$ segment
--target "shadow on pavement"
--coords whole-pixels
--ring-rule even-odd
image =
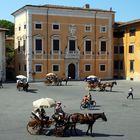
[[[28,92],[33,93],[38,93],[38,89],[28,89]]]

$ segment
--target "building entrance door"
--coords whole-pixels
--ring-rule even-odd
[[[73,64],[69,64],[68,69],[68,77],[71,77],[71,79],[75,79],[75,65]]]

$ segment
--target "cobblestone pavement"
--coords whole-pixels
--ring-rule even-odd
[[[79,106],[82,98],[85,94],[88,94],[88,91],[86,87],[86,83],[82,81],[70,81],[67,86],[46,86],[43,82],[34,83],[30,83],[29,92],[17,91],[15,83],[3,83],[4,88],[0,88],[0,140],[44,140],[48,139],[52,140],[56,139],[83,140],[87,139],[102,140],[139,140],[140,136],[140,82],[128,81],[123,80],[119,80],[115,86],[114,85],[113,90],[111,93],[108,88],[107,91],[102,92],[97,90],[91,91],[92,97],[97,101],[97,105],[93,111],[85,110],[81,111]],[[66,107],[64,108],[65,112],[70,113],[79,112],[84,113],[89,112],[93,113],[100,112],[105,112],[108,120],[107,122],[103,122],[102,120],[98,120],[93,127],[93,131],[94,137],[86,136],[85,133],[87,129],[87,125],[77,125],[78,136],[73,135],[73,136],[63,138],[59,137],[52,136],[38,135],[30,135],[26,129],[26,125],[30,118],[30,114],[32,109],[32,102],[37,99],[41,98],[43,97],[48,97],[52,98],[56,100],[60,100]],[[128,91],[131,86],[134,88],[134,99],[126,99]],[[53,108],[49,108],[45,111],[51,116],[55,110]]]

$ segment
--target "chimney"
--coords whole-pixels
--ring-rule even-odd
[[[85,4],[84,8],[87,9],[91,8],[90,7],[90,5],[89,4]]]
[[[112,7],[110,7],[110,11],[112,11]]]

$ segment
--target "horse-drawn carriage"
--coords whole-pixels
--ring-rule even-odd
[[[17,81],[16,85],[17,89],[18,90],[20,91],[23,90],[27,92],[28,91],[29,83],[27,81],[27,77],[23,75],[18,75],[17,77],[16,75]]]
[[[53,114],[52,117],[47,116],[47,119],[45,118],[40,117],[40,115],[38,115],[36,111],[32,111],[31,114],[29,122],[27,123],[27,127],[26,127],[28,132],[32,135],[44,134],[47,135],[51,134],[57,136],[63,136],[65,131],[66,130],[68,125],[67,126],[68,122],[68,115],[66,115],[63,117],[61,117],[57,115]],[[35,110],[39,110],[40,111],[39,107],[43,108],[41,107],[48,107],[46,108],[50,107],[50,108],[55,106],[56,104],[56,103],[53,99],[49,98],[43,98],[39,99],[33,102],[33,108],[34,106]]]
[[[87,86],[88,90],[94,90],[98,88],[100,91],[106,91],[106,88],[110,88],[110,91],[112,91],[113,86],[118,84],[117,83],[116,81],[108,82],[110,81],[105,82],[101,82],[101,80],[100,80],[95,76],[91,76],[93,75],[89,76],[84,80],[87,82]]]
[[[46,80],[44,81],[46,85],[58,85],[56,86],[61,85],[62,85],[62,79],[58,78],[59,77],[55,74],[53,73],[50,73],[46,74]]]
[[[93,90],[97,88],[99,88],[101,91],[101,83],[99,79],[97,79],[99,78],[93,75],[91,75],[87,77],[86,76],[85,81],[86,81],[88,90]]]

